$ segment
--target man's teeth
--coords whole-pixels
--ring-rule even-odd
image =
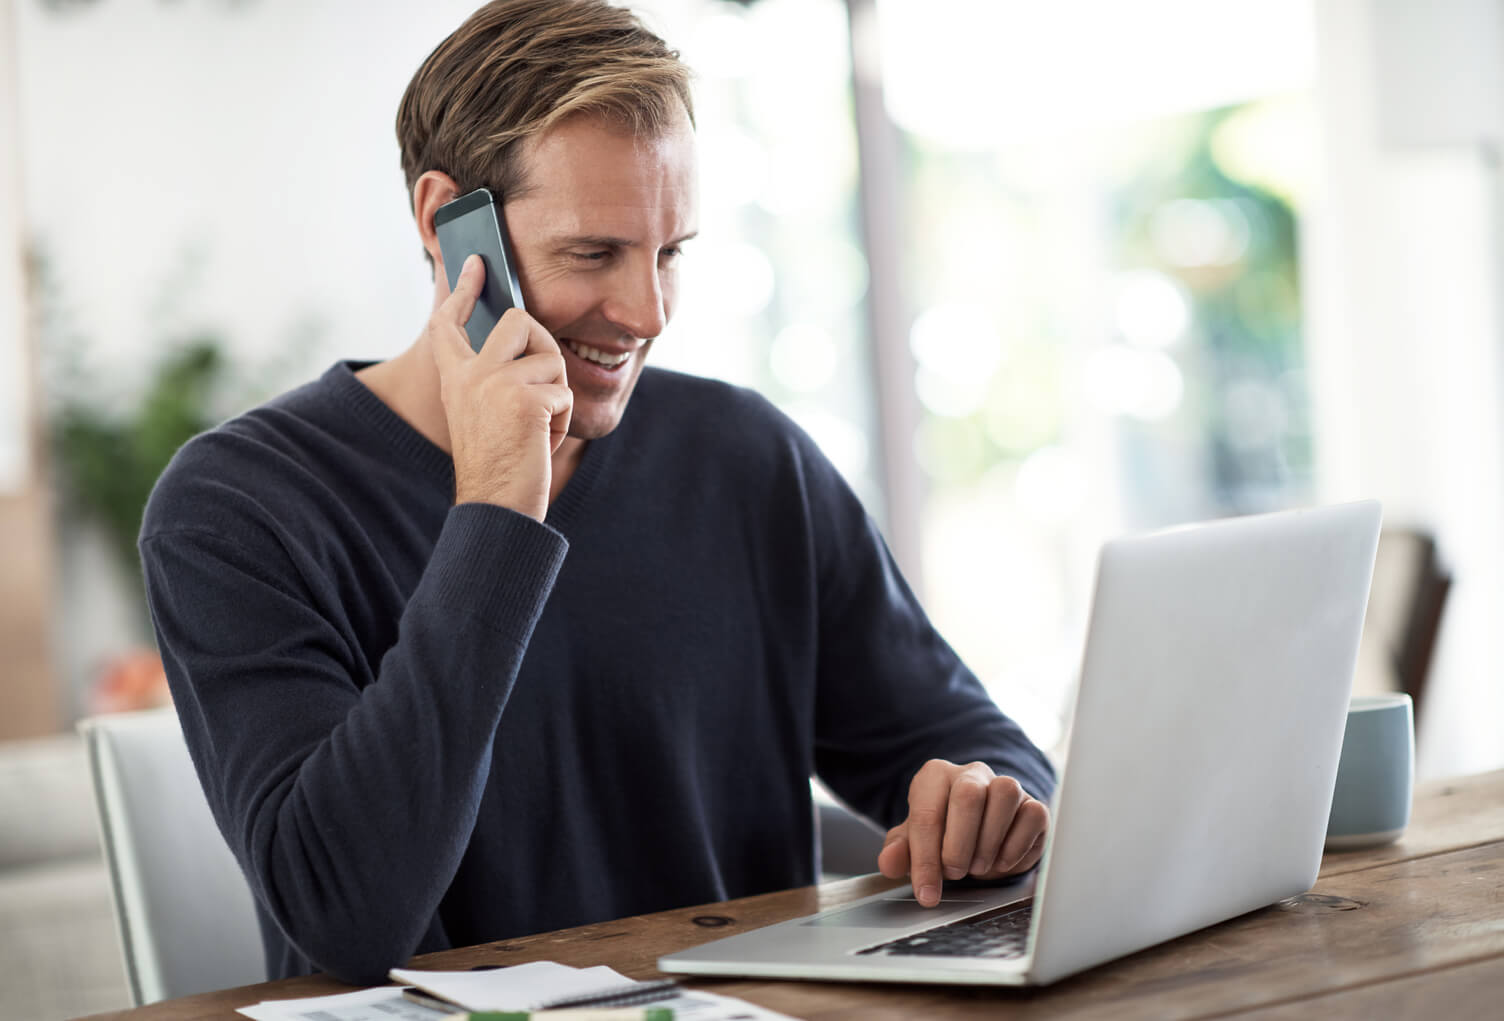
[[[610,368],[615,367],[630,359],[633,352],[610,353],[569,340],[564,341],[569,350],[582,358]]]

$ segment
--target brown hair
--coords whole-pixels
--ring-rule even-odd
[[[518,157],[521,144],[578,113],[604,117],[639,135],[654,136],[671,126],[678,103],[693,118],[688,66],[629,11],[600,0],[494,0],[476,11],[429,55],[411,81],[399,105],[396,128],[410,201],[417,179],[428,170],[441,170],[454,178],[462,191],[484,186],[511,196],[528,186]]]

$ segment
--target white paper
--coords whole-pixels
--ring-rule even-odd
[[[582,970],[545,960],[489,971],[442,972],[393,969],[390,977],[478,1009],[531,1009],[530,1004],[629,988],[640,984],[603,965]],[[258,1021],[437,1021],[451,1015],[404,999],[400,986],[387,986],[331,996],[267,1001],[238,1009],[238,1013]],[[693,989],[672,989],[650,1002],[633,1005],[672,1007],[677,1021],[793,1021],[797,1019],[730,997]],[[475,997],[498,1006],[476,1006]]]
[[[250,1006],[239,1008],[237,1012],[256,1021],[435,1021],[450,1016],[448,1012],[436,1010],[405,999],[399,986],[386,986],[329,996],[265,1001]]]
[[[395,981],[417,987],[473,1011],[530,1010],[555,1001],[617,991],[627,992],[637,983],[606,966],[579,969],[549,961],[538,961],[485,971],[433,971],[394,969],[388,973]]]

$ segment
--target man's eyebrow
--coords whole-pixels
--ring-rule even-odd
[[[607,247],[628,248],[637,247],[637,242],[630,239],[600,235],[571,235],[555,238],[555,246],[561,249],[575,247]],[[691,231],[669,242],[670,245],[677,245],[697,237],[698,231]]]

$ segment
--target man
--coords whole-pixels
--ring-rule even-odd
[[[911,875],[921,902],[933,905],[946,878],[998,878],[1034,867],[1042,848],[1053,776],[1046,760],[998,710],[925,619],[856,498],[810,440],[765,401],[745,390],[642,367],[674,307],[682,245],[696,233],[695,155],[686,67],[628,13],[597,0],[500,0],[479,10],[427,59],[402,99],[397,129],[420,238],[436,269],[433,314],[412,347],[385,364],[338,364],[321,378],[192,441],[161,478],[140,541],[154,621],[186,737],[215,816],[255,892],[272,976],[324,969],[351,982],[376,982],[411,954],[808,883],[817,877],[808,777],[816,773],[857,809],[892,826],[878,863],[889,876]],[[509,311],[476,355],[463,334],[485,270],[471,258],[451,294],[432,219],[439,206],[480,185],[502,195],[528,312]]]

